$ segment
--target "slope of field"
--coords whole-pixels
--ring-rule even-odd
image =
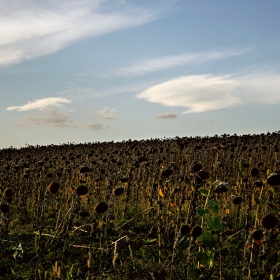
[[[280,148],[280,132],[258,135],[224,135],[212,137],[157,139],[133,141],[37,146],[29,146],[19,149],[0,149],[0,191],[1,207],[0,230],[0,279],[195,279],[280,279],[279,257],[280,247],[279,222]]]

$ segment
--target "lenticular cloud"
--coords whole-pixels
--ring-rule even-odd
[[[279,86],[280,74],[274,72],[272,73],[259,73],[247,75],[231,76],[197,75],[181,77],[151,87],[141,93],[137,96],[150,102],[159,103],[165,106],[180,107],[184,107],[188,109],[183,114],[196,113],[217,110],[239,105],[266,104],[280,104]]]
[[[239,84],[228,76],[197,75],[182,77],[151,87],[137,96],[140,98],[148,100],[146,101],[160,103],[163,105],[175,107],[185,107],[189,109],[183,113],[194,113],[220,109],[233,106],[240,102],[239,98],[233,95],[235,91],[239,86]]]

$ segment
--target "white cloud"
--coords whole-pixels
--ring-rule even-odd
[[[209,75],[197,75],[191,76],[183,77],[157,85],[150,88],[138,95],[138,98],[142,98],[148,101],[161,103],[162,105],[176,107],[184,107],[189,108],[185,113],[201,112],[211,110],[215,110],[235,105],[240,100],[232,95],[235,89],[238,85],[235,81],[226,76],[216,77]]]
[[[71,101],[67,99],[59,97],[50,97],[48,98],[38,99],[34,101],[29,101],[27,104],[19,106],[11,106],[5,109],[9,111],[15,110],[20,111],[39,110],[44,109],[48,107],[55,106],[60,106],[62,102],[63,103],[71,103]]]
[[[77,127],[77,125],[75,125],[74,121],[71,120],[68,115],[60,112],[52,108],[47,110],[43,112],[38,113],[34,115],[30,115],[25,117],[19,124],[19,126],[29,126],[29,127],[37,125],[42,125],[56,127],[65,127],[63,128],[70,127]]]
[[[151,60],[142,61],[134,65],[127,67],[120,68],[114,71],[113,74],[121,76],[128,76],[126,77],[141,75],[151,72],[156,71],[167,69],[172,67],[181,66],[188,64],[195,63],[201,63],[207,61],[216,60],[220,60],[232,57],[241,55],[247,53],[252,50],[248,49],[238,50],[216,51],[198,52],[185,54],[174,56],[168,56],[150,59]]]
[[[268,104],[273,104],[280,103],[279,87],[280,83],[280,73],[259,73],[259,74],[231,76],[195,75],[182,77],[153,86],[144,91],[137,96],[139,98],[145,99],[150,102],[160,103],[165,106],[178,107],[184,107],[188,109],[183,114],[191,113],[195,113],[221,109],[238,105],[245,104],[251,105],[255,103]]]
[[[175,118],[178,116],[176,114],[172,113],[164,113],[166,114],[161,114],[156,116],[157,119],[164,119]]]
[[[117,118],[116,117],[115,113],[117,113],[117,109],[114,108],[110,110],[108,109],[110,108],[106,107],[105,108],[97,113],[97,116],[101,119],[105,119],[109,120]]]
[[[96,0],[87,1],[69,0],[56,1],[52,0],[40,1],[27,0],[23,1],[19,0],[11,1],[0,0],[0,65],[4,66],[11,64],[18,63],[24,60],[35,58],[44,55],[50,54],[59,50],[78,40],[107,33],[124,28],[130,28],[144,24],[153,20],[157,17],[156,13],[145,9],[128,8],[128,6],[116,5],[111,5],[108,1]],[[114,11],[112,7],[116,7]]]
[[[244,102],[249,103],[271,104],[280,103],[280,93],[279,95],[280,87],[280,73],[271,72],[273,73],[259,73],[247,75],[243,75],[236,77],[236,79],[240,85],[240,89],[236,92]]]

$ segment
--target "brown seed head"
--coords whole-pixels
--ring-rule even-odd
[[[261,181],[255,181],[254,184],[256,187],[262,187],[263,186],[263,182]]]
[[[113,191],[113,193],[115,196],[119,196],[123,194],[124,192],[124,188],[122,187],[117,187],[119,188],[115,188]]]
[[[198,225],[197,225],[193,227],[190,232],[191,236],[195,238],[199,237],[202,233],[202,228]]]
[[[253,177],[257,177],[259,174],[259,169],[254,167],[254,168],[251,169],[251,176]]]
[[[209,178],[209,172],[202,170],[198,171],[198,173],[199,177],[203,180],[205,180]]]
[[[171,169],[167,169],[162,171],[162,174],[164,177],[168,177],[172,175],[173,174],[173,170]]]
[[[249,181],[247,177],[246,177],[242,179],[243,184],[244,183],[248,183],[248,181]]]
[[[4,192],[4,196],[7,198],[14,196],[13,195],[13,190],[9,188],[7,188]]]
[[[238,205],[240,205],[242,202],[242,198],[240,195],[239,197],[235,197],[233,200],[233,204]]]
[[[9,211],[9,206],[6,204],[1,204],[0,208],[2,213],[8,213]]]
[[[222,184],[218,185],[217,185],[214,190],[214,192],[220,194],[228,191],[228,187],[226,185]]]
[[[104,202],[101,202],[99,203],[95,206],[94,211],[99,214],[105,213],[108,209],[108,205]]]
[[[203,164],[198,163],[196,165],[195,163],[192,167],[192,171],[195,172],[197,172],[201,170],[203,168],[202,165]]]
[[[261,226],[262,226],[266,229],[270,229],[274,228],[277,224],[278,222],[278,218],[271,214],[268,214],[266,215],[262,218],[260,222]]]
[[[186,235],[190,233],[191,229],[189,225],[185,224],[186,225],[182,225],[181,230],[180,230],[182,235]]]
[[[91,170],[93,169],[87,166],[83,166],[81,167],[80,168],[80,173],[85,173],[93,171]]]
[[[259,230],[255,230],[251,235],[251,237],[255,240],[261,240],[262,239],[264,235],[262,230],[260,228]]]
[[[280,185],[280,173],[271,173],[268,177],[266,182],[270,185],[273,186]]]
[[[84,185],[79,185],[81,186],[78,186],[76,190],[76,194],[79,196],[86,195],[88,192],[88,187]]]
[[[123,183],[125,183],[129,181],[129,178],[128,177],[124,177],[119,180]]]
[[[59,190],[60,188],[60,184],[56,182],[51,183],[48,187],[48,189],[52,194],[56,194]]]

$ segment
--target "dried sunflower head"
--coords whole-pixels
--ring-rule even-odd
[[[201,226],[197,225],[193,227],[190,232],[191,236],[195,238],[199,237],[202,233],[202,229]]]
[[[78,186],[76,190],[76,194],[79,196],[86,195],[88,192],[88,187],[85,185],[81,185],[79,186]]]
[[[271,214],[268,214],[266,215],[262,218],[260,222],[261,226],[262,226],[266,229],[270,229],[274,228],[277,224],[278,222],[278,218]]]
[[[119,196],[123,194],[124,192],[124,188],[122,187],[117,187],[119,188],[115,188],[113,191],[113,193],[115,196]]]
[[[60,184],[56,182],[51,183],[48,187],[48,189],[52,194],[56,194],[59,190],[60,188]]]
[[[191,229],[189,225],[185,224],[186,225],[182,225],[180,231],[182,235],[186,235],[190,233]]]
[[[103,202],[98,203],[95,207],[94,210],[94,211],[99,214],[105,213],[108,209],[108,207],[107,203]]]

